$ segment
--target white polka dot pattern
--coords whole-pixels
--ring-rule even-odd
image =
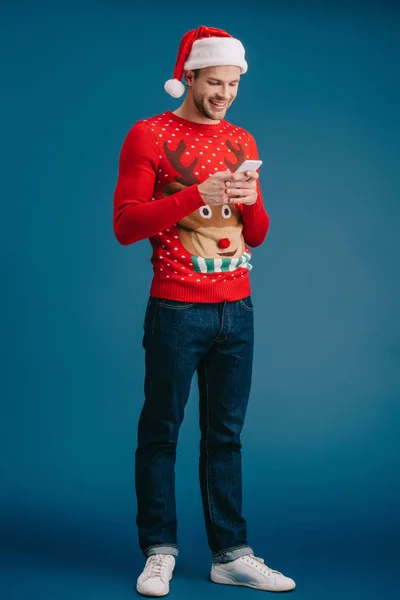
[[[247,158],[258,158],[254,140],[248,132],[225,121],[217,128],[213,126],[189,126],[186,122],[179,122],[179,118],[170,119],[168,112],[145,120],[153,132],[158,151],[159,162],[157,169],[158,173],[152,199],[156,201],[171,193],[175,193],[194,182],[200,183],[217,171],[233,171]],[[248,271],[252,268],[247,257],[241,263],[241,258],[223,262],[217,258],[213,261],[218,263],[218,272],[214,271],[210,263],[213,259],[201,259],[204,270],[202,275],[196,272],[195,259],[185,248],[180,239],[180,228],[175,224],[151,239],[153,247],[153,266],[155,279],[162,285],[162,281],[170,280],[169,286],[175,285],[174,289],[180,289],[191,277],[190,286],[200,292],[212,286],[229,286],[229,291],[235,286],[242,290],[248,290]],[[251,256],[249,249],[245,246],[245,257]],[[167,186],[172,186],[170,192]],[[198,130],[203,127],[203,131]]]

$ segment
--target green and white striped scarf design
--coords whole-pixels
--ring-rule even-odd
[[[231,272],[239,268],[246,268],[251,271],[252,266],[249,262],[251,258],[251,252],[244,252],[241,256],[234,258],[204,258],[197,256],[192,256],[192,262],[194,266],[194,271],[198,273]]]

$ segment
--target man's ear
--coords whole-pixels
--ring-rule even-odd
[[[190,87],[193,85],[194,77],[194,71],[192,70],[186,70],[188,71],[184,71],[184,79],[188,87]]]

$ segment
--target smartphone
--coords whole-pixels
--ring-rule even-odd
[[[259,160],[245,160],[238,168],[238,169],[234,172],[239,173],[247,171],[255,171],[262,165],[263,161]]]

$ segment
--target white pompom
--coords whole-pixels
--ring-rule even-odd
[[[177,79],[171,79],[167,81],[166,82],[164,86],[165,91],[170,95],[175,98],[179,98],[180,97],[184,94],[185,88],[181,81]]]

